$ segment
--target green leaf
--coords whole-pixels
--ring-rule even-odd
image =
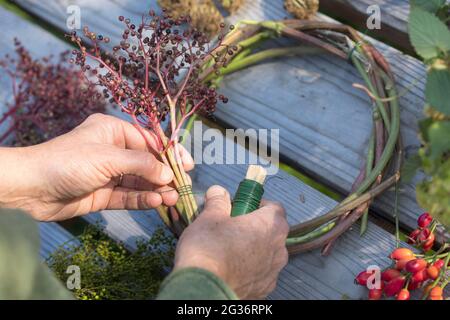
[[[425,60],[437,57],[443,52],[446,52],[450,50],[450,32],[444,23],[432,14],[416,7],[411,10],[409,18],[409,33],[411,42],[418,54]]]
[[[428,134],[430,142],[429,144],[430,150],[430,158],[433,160],[440,158],[445,152],[450,151],[450,121],[439,121],[434,123],[430,126]]]
[[[426,209],[429,213],[446,227],[450,227],[450,159],[441,165],[435,174],[430,178],[417,185],[417,190],[416,194],[418,203],[422,208]]]
[[[432,118],[427,118],[423,119],[418,122],[420,134],[420,136],[424,143],[428,143],[429,142],[429,138],[428,134],[429,128],[433,123],[434,122]]]
[[[442,70],[432,69],[428,74],[427,82],[426,87],[426,97],[427,101],[432,107],[440,112],[450,116],[450,70]]]
[[[406,159],[401,169],[401,179],[402,183],[410,183],[416,174],[419,168],[421,167],[422,163],[421,158],[418,154],[414,154]]]
[[[433,13],[433,14],[437,12],[446,2],[446,0],[410,0],[410,4],[412,8],[417,7],[421,8],[423,10]]]

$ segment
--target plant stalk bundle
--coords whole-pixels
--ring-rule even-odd
[[[205,61],[201,78],[211,85],[218,86],[225,75],[242,69],[271,58],[289,55],[310,54],[318,51],[330,53],[340,58],[350,61],[356,68],[365,82],[365,86],[355,85],[365,91],[373,102],[373,126],[368,148],[366,163],[355,180],[350,194],[337,206],[325,214],[305,222],[291,226],[287,246],[290,253],[294,254],[322,247],[322,253],[325,255],[329,253],[335,240],[362,217],[361,233],[366,232],[368,209],[374,198],[398,183],[402,161],[402,142],[400,134],[400,111],[394,77],[388,63],[377,49],[364,39],[352,28],[341,24],[307,20],[257,21],[243,21],[223,39],[223,45],[237,47],[228,64],[215,73],[211,65],[215,52]],[[257,51],[257,47],[268,40],[281,37],[292,39],[299,42],[300,46],[265,49]]]

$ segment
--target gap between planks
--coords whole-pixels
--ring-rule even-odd
[[[223,83],[222,90],[229,98],[229,103],[224,107],[219,107],[215,118],[233,128],[269,128],[280,129],[280,152],[285,162],[309,174],[343,194],[349,191],[363,161],[370,132],[371,120],[370,101],[363,93],[351,87],[352,83],[363,82],[354,68],[342,60],[326,55],[317,55],[282,59],[265,63],[228,76]],[[417,120],[422,117],[425,68],[421,62],[379,42],[369,38],[385,55],[391,63],[399,85],[399,92],[410,90],[400,98],[402,130],[407,155],[421,146],[417,136]],[[128,3],[126,7],[109,0],[100,0],[93,2],[75,1],[70,4],[79,4],[82,12],[82,23],[110,37],[114,43],[122,28],[116,16],[122,14],[135,19],[152,5],[156,8],[156,1]],[[259,20],[284,18],[288,15],[283,9],[282,0],[268,1],[256,0],[246,2],[237,13],[228,18],[233,23],[243,18]],[[16,0],[22,7],[62,30],[66,27],[65,1],[36,2],[28,0]],[[415,185],[424,175],[419,173],[412,183],[401,185],[399,208],[401,224],[410,229],[415,227],[417,217],[423,212],[415,201]],[[392,222],[393,216],[394,192],[388,191],[374,202],[373,208]],[[328,17],[318,14],[319,19],[333,21]]]
[[[339,299],[346,297],[357,299],[365,297],[366,293],[364,289],[353,285],[353,276],[372,263],[382,266],[387,265],[389,261],[386,255],[395,245],[394,237],[370,222],[368,233],[363,238],[359,237],[358,224],[339,239],[332,254],[328,257],[321,257],[318,251],[308,253],[291,258],[289,264],[281,274],[278,289],[270,296],[279,299]],[[305,220],[317,215],[321,214],[335,206],[336,202],[285,173],[278,172],[279,179],[272,179],[266,186],[266,198],[283,202],[288,214],[288,219],[291,223]],[[161,224],[155,212],[106,211],[97,214],[89,215],[86,219],[91,222],[101,218],[108,234],[116,240],[122,241],[131,246],[137,238],[149,237],[154,229]],[[4,33],[8,36],[0,40],[6,45],[1,47],[11,49],[12,41],[11,37],[16,35],[25,37],[24,41],[32,52],[38,52],[45,55],[51,51],[56,52],[66,49],[67,45],[58,40],[48,33],[19,19],[12,14],[0,9],[0,18],[6,29],[15,26],[13,30]],[[239,182],[245,174],[246,166],[198,165],[193,175],[193,179],[196,190],[204,191],[207,187],[218,182],[226,186],[233,194]],[[0,97],[6,98],[7,90],[1,88]],[[298,197],[302,193],[306,201],[300,203]],[[17,35],[18,26],[26,33]]]

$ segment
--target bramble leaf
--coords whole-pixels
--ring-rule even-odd
[[[446,115],[450,115],[450,70],[442,70],[432,69],[428,74],[426,88],[426,97],[427,101],[433,108]]]
[[[429,135],[428,137],[429,128],[433,123],[433,119],[431,118],[426,118],[421,120],[420,120],[418,124],[419,128],[420,136],[422,140],[424,143],[428,143],[429,141]]]
[[[428,12],[416,7],[411,9],[409,20],[409,33],[411,42],[418,54],[426,60],[438,57],[442,52],[446,52],[450,50],[450,32],[444,23],[435,16]]]
[[[430,158],[433,160],[440,158],[445,152],[450,151],[450,121],[439,121],[432,124],[429,128],[428,134],[430,142],[429,146],[430,148]]]
[[[416,174],[419,168],[421,167],[422,163],[421,158],[418,154],[414,154],[406,159],[402,167],[401,172],[401,177],[402,183],[410,183]]]
[[[431,179],[423,181],[423,182],[417,185],[417,190],[416,194],[419,205],[425,209],[435,218],[441,222],[444,226],[449,227],[450,225],[450,159],[449,159],[441,165]]]

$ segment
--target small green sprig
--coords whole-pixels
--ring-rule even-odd
[[[91,225],[87,227],[84,233],[78,237],[77,243],[60,247],[47,260],[47,264],[60,280],[65,284],[70,274],[66,273],[68,266],[75,265],[80,268],[81,278],[81,288],[73,291],[75,298],[83,300],[96,300],[135,299],[150,299],[155,297],[161,283],[168,271],[172,263],[174,255],[174,238],[166,235],[162,229],[157,229],[150,240],[142,240],[136,241],[136,250],[132,252],[128,251],[122,243],[118,243],[109,238],[100,227]]]

